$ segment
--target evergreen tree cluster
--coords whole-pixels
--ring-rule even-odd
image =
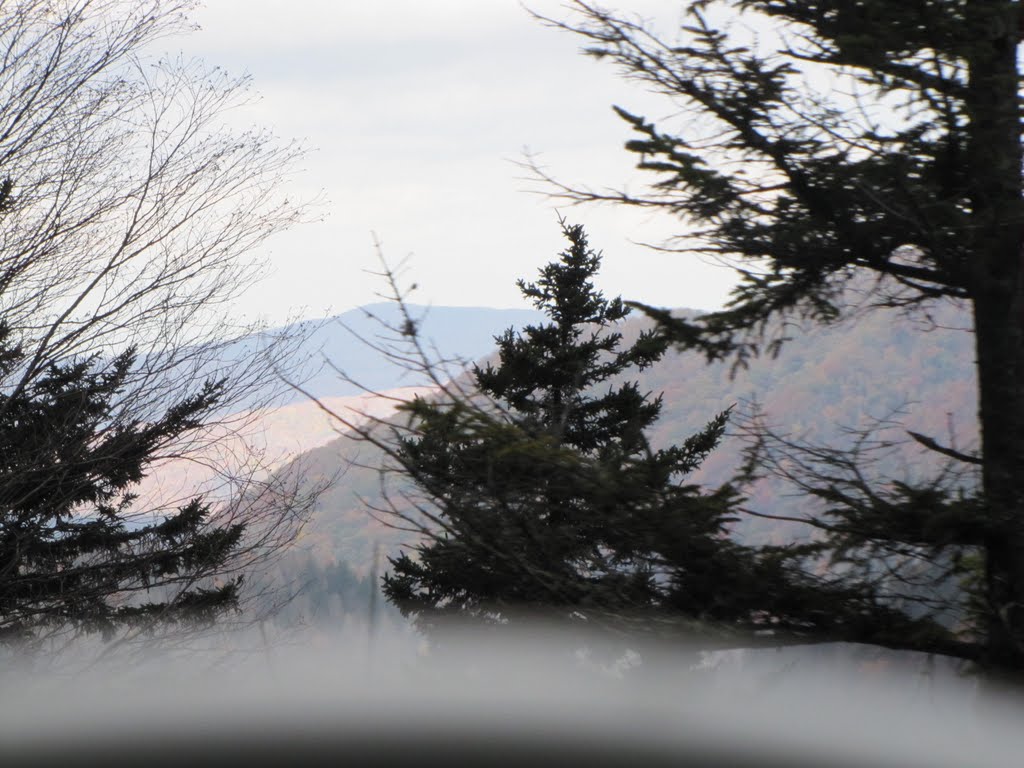
[[[751,454],[753,472],[773,472],[819,503],[820,512],[808,521],[820,538],[800,567],[826,591],[840,584],[850,595],[823,606],[824,616],[863,615],[862,630],[833,632],[840,639],[879,642],[913,650],[949,653],[1018,678],[1024,668],[1024,284],[1024,186],[1019,54],[1024,18],[1017,0],[936,0],[899,2],[831,0],[700,0],[683,4],[683,21],[666,35],[639,18],[573,0],[568,20],[542,19],[585,40],[585,51],[667,98],[685,118],[670,126],[616,105],[634,137],[624,145],[652,181],[643,191],[594,192],[595,187],[566,184],[533,167],[555,197],[578,203],[605,202],[662,211],[681,222],[672,250],[715,257],[735,266],[740,281],[727,307],[694,319],[674,317],[668,310],[640,305],[678,346],[742,365],[758,354],[774,354],[786,341],[785,320],[829,324],[877,306],[897,307],[919,322],[939,303],[961,303],[971,310],[982,439],[979,452],[963,451],[940,436],[906,432],[907,439],[949,461],[949,471],[915,484],[869,480],[872,438],[852,424],[854,439],[844,445],[811,445],[755,422]],[[885,629],[875,603],[910,616],[954,617],[940,633]],[[978,475],[977,492],[958,492],[949,482],[950,473]],[[851,285],[862,295],[851,302]]]

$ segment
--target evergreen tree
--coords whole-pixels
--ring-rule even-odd
[[[1020,73],[1018,51],[1024,19],[1017,0],[862,0],[702,0],[685,4],[686,22],[675,38],[667,39],[640,21],[575,0],[576,22],[552,22],[586,38],[588,54],[611,60],[697,118],[669,130],[623,108],[615,108],[638,135],[625,146],[657,180],[648,194],[600,194],[556,183],[557,193],[578,201],[600,199],[664,210],[686,223],[678,250],[711,254],[737,264],[741,281],[728,308],[687,322],[647,308],[680,345],[703,350],[711,359],[732,356],[739,362],[782,343],[784,323],[767,322],[792,316],[826,324],[848,314],[843,289],[853,277],[872,275],[866,304],[926,310],[932,302],[965,301],[973,313],[982,436],[980,456],[966,455],[928,435],[911,435],[923,446],[980,472],[981,496],[962,501],[927,487],[867,487],[850,462],[832,463],[838,453],[801,454],[812,465],[808,485],[828,506],[821,522],[835,552],[879,573],[892,563],[877,557],[879,547],[941,565],[945,582],[965,576],[958,563],[981,562],[977,593],[961,592],[976,612],[961,632],[961,654],[996,669],[1024,671],[1024,289]],[[818,74],[834,78],[835,87],[817,90]],[[728,25],[737,12],[751,14],[750,24]],[[935,651],[906,636],[903,647]]]
[[[240,576],[213,585],[208,578],[220,573],[240,545],[244,524],[216,524],[209,507],[197,497],[162,519],[144,520],[133,507],[132,486],[139,481],[157,449],[188,430],[196,428],[216,404],[221,385],[210,381],[202,392],[169,408],[161,420],[150,423],[122,423],[113,405],[136,358],[130,350],[104,366],[96,359],[56,366],[17,393],[0,396],[0,641],[31,642],[68,630],[111,634],[118,626],[149,622],[206,621],[236,604]],[[12,342],[10,329],[0,325],[0,379],[5,380],[24,362],[24,355]]]
[[[727,536],[739,498],[729,485],[708,493],[683,481],[721,440],[728,414],[723,412],[683,444],[654,450],[645,436],[661,410],[661,399],[650,397],[621,375],[653,365],[667,350],[665,336],[649,330],[625,348],[615,326],[629,311],[619,298],[606,299],[592,284],[600,263],[579,226],[563,226],[570,245],[559,260],[544,267],[536,283],[519,282],[520,289],[551,321],[498,337],[498,363],[471,369],[474,390],[483,400],[468,397],[417,398],[404,407],[410,425],[389,450],[401,475],[418,489],[417,509],[429,522],[421,528],[427,536],[414,550],[391,559],[392,572],[384,577],[385,596],[425,627],[434,626],[439,616],[451,615],[504,621],[521,612],[619,622],[641,629],[678,620],[689,631],[710,632],[731,645],[751,644],[755,630],[771,629],[781,639],[831,631],[840,623],[860,622],[858,616],[828,617],[814,601],[822,596],[792,576],[776,551],[747,549]],[[880,610],[902,628],[911,622]],[[917,630],[935,629],[925,621]]]
[[[242,545],[245,524],[236,518],[218,523],[209,506],[196,497],[161,519],[135,509],[132,489],[162,448],[203,423],[219,403],[224,382],[207,381],[200,391],[167,408],[162,417],[145,423],[130,417],[119,400],[138,357],[132,348],[105,362],[97,354],[78,361],[51,364],[40,375],[25,383],[26,355],[8,324],[0,319],[0,642],[31,646],[55,635],[99,632],[108,637],[120,626],[206,622],[237,604],[241,576],[226,576],[215,583],[212,577],[223,574]],[[10,180],[0,185],[0,217],[14,205]]]
[[[253,569],[292,540],[311,502],[284,473],[264,476],[265,460],[241,436],[285,385],[274,375],[302,364],[287,360],[305,333],[263,334],[261,325],[234,324],[225,310],[259,272],[252,252],[267,237],[299,221],[302,207],[288,200],[280,183],[302,151],[259,130],[231,131],[222,118],[245,94],[247,81],[193,60],[156,57],[153,43],[189,29],[190,2],[120,0],[57,3],[30,0],[0,5],[0,125],[0,381],[0,637],[30,641],[94,630],[129,638],[159,622],[177,638],[183,629],[176,619],[209,619],[239,601],[239,573]],[[201,499],[150,507],[131,497],[136,484],[155,462],[177,459],[204,463],[204,474],[233,495],[214,509]],[[242,595],[254,602],[269,597],[268,588]]]

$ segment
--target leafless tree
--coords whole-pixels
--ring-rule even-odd
[[[188,30],[192,3],[180,0],[20,0],[0,3],[0,170],[6,203],[0,230],[0,315],[9,345],[17,351],[0,379],[0,422],[11,407],[64,365],[84,364],[96,375],[110,370],[132,349],[134,361],[95,427],[96,444],[161,421],[173,406],[201,395],[208,382],[218,382],[216,402],[201,410],[202,420],[153,439],[146,470],[174,460],[204,463],[202,491],[213,504],[206,530],[244,524],[244,538],[227,561],[210,568],[203,563],[149,583],[122,583],[111,598],[129,605],[157,592],[170,605],[195,586],[249,572],[291,540],[311,508],[316,491],[302,490],[293,473],[270,474],[264,458],[251,449],[244,436],[280,391],[274,371],[295,371],[301,334],[277,335],[231,320],[230,303],[261,274],[252,252],[269,236],[303,220],[307,207],[286,195],[285,185],[304,149],[258,128],[240,132],[226,126],[226,114],[250,98],[248,80],[195,61],[153,57],[160,40]],[[180,508],[183,498],[131,499],[117,511],[128,525],[145,526]],[[82,630],[72,621],[52,625],[49,634],[64,639]],[[0,534],[14,535],[10,507],[0,509]],[[11,480],[12,464],[0,472],[0,486]],[[18,562],[0,563],[0,572],[17,572]],[[61,444],[62,435],[54,433],[46,451]],[[88,514],[71,503],[73,514]]]

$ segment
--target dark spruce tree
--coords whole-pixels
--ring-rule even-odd
[[[169,407],[161,418],[144,423],[126,418],[116,404],[137,357],[131,349],[106,362],[95,356],[75,362],[51,365],[43,374],[27,382],[21,376],[27,358],[10,327],[0,321],[0,501],[0,643],[36,648],[49,638],[98,632],[108,637],[120,628],[209,621],[237,603],[240,577],[226,577],[214,584],[242,543],[243,523],[219,524],[199,497],[160,518],[138,514],[131,491],[158,450],[201,424],[217,405],[223,385],[210,381],[196,394]],[[11,205],[11,183],[5,182],[0,192],[0,215]]]
[[[830,551],[848,562],[864,587],[898,593],[912,612],[931,611],[937,594],[956,595],[940,609],[957,617],[958,641],[944,649],[1003,673],[1024,674],[1024,311],[1024,208],[1019,53],[1024,15],[1018,0],[863,0],[703,0],[683,3],[685,22],[666,35],[633,17],[574,0],[569,21],[545,19],[584,38],[587,51],[670,98],[693,118],[666,127],[616,106],[636,136],[625,147],[655,179],[647,192],[602,194],[560,183],[536,169],[555,194],[577,201],[600,200],[661,210],[682,220],[684,234],[672,243],[680,252],[711,254],[737,265],[741,280],[729,307],[688,322],[651,307],[646,309],[680,345],[742,362],[762,350],[775,351],[784,338],[787,316],[826,324],[849,314],[843,288],[854,278],[867,295],[858,304],[926,311],[936,303],[963,302],[973,313],[981,434],[980,453],[968,455],[932,436],[908,434],[921,445],[979,475],[980,493],[965,486],[967,499],[940,482],[909,485],[865,483],[866,474],[849,453],[834,447],[800,446],[762,434],[773,457],[807,470],[798,481],[823,502],[822,516],[813,521],[829,539]],[[892,573],[896,562],[927,564],[933,588],[907,595],[905,570],[884,582],[873,577]],[[907,649],[939,650],[910,635],[888,640]],[[823,75],[839,86],[815,90]],[[729,26],[740,12],[750,20]]]
[[[859,611],[823,619],[822,593],[794,577],[779,550],[746,548],[728,537],[739,498],[729,485],[707,493],[684,481],[721,440],[728,413],[721,413],[681,445],[654,449],[645,434],[658,417],[662,404],[622,376],[658,362],[668,347],[664,335],[649,330],[625,348],[615,325],[630,312],[620,299],[606,299],[592,284],[601,260],[589,247],[581,226],[562,226],[571,246],[542,270],[536,283],[519,282],[520,289],[551,321],[498,337],[498,363],[472,369],[473,394],[414,400],[403,407],[409,424],[388,449],[400,475],[417,490],[406,495],[420,515],[392,510],[425,534],[413,552],[395,556],[383,583],[386,597],[428,630],[448,616],[506,622],[520,615],[586,618],[591,625],[685,633],[719,645],[753,645],[755,631],[771,629],[777,643],[835,631],[840,625],[860,622]],[[902,630],[913,622],[881,610]],[[921,622],[914,631],[934,632],[931,623]]]
[[[163,518],[142,522],[133,505],[132,487],[141,480],[155,450],[201,423],[217,401],[219,386],[211,382],[203,392],[169,408],[163,418],[153,423],[116,424],[112,406],[135,357],[130,351],[102,366],[94,359],[56,367],[13,396],[0,395],[0,641],[32,645],[52,635],[99,632],[108,637],[125,626],[144,627],[151,623],[207,622],[237,603],[240,576],[212,583],[239,546],[244,528],[242,524],[217,525],[208,506],[197,497]],[[0,327],[0,375],[7,375],[23,361],[6,327]]]
[[[208,621],[237,602],[237,577],[215,586],[203,585],[205,578],[218,574],[239,543],[244,528],[240,523],[221,527],[211,523],[211,509],[197,498],[163,519],[146,524],[131,523],[131,487],[140,480],[154,448],[196,426],[216,400],[217,386],[174,406],[160,422],[105,429],[111,402],[134,358],[127,353],[102,371],[92,370],[93,361],[55,368],[15,398],[0,397],[0,516],[0,565],[0,640],[29,641],[70,629],[111,633],[121,625],[160,621]],[[20,357],[7,348],[5,365]],[[0,339],[8,334],[0,327]]]

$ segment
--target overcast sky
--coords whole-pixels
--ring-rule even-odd
[[[260,101],[232,118],[244,125],[261,123],[285,138],[300,138],[313,149],[295,182],[297,193],[312,196],[323,190],[322,220],[273,238],[261,255],[269,257],[271,276],[249,293],[238,309],[248,317],[262,316],[277,324],[290,315],[323,316],[373,301],[382,284],[365,272],[377,267],[372,234],[377,233],[391,262],[410,256],[409,277],[420,285],[414,300],[437,305],[525,306],[514,283],[556,256],[563,246],[553,202],[541,194],[517,164],[529,149],[556,177],[597,187],[642,184],[621,144],[630,137],[627,126],[610,110],[613,103],[654,118],[673,115],[673,104],[619,78],[612,65],[581,56],[577,37],[540,24],[515,0],[211,0],[194,15],[202,30],[169,45],[236,73],[250,73]],[[586,224],[592,245],[605,253],[600,286],[605,292],[660,305],[713,308],[721,305],[734,279],[730,270],[691,258],[660,254],[635,242],[660,242],[680,225],[666,218],[607,206],[566,209],[569,222]],[[664,0],[618,0],[617,7],[651,16],[667,30],[678,17],[680,4]],[[564,18],[567,13],[558,0],[527,0],[540,13]]]

